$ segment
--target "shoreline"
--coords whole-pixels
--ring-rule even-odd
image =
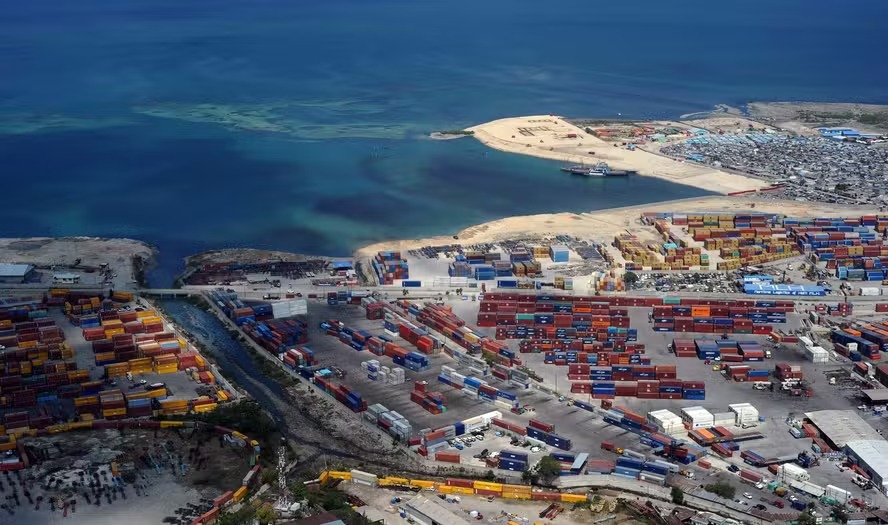
[[[594,164],[601,161],[607,162],[614,169],[634,170],[639,172],[638,176],[654,177],[724,195],[735,192],[761,189],[772,185],[766,181],[705,166],[677,160],[637,148],[633,151],[613,145],[589,134],[583,129],[558,116],[540,115],[499,119],[467,128],[485,146],[501,151],[578,164]]]
[[[379,251],[390,250],[406,251],[434,245],[491,243],[508,239],[551,236],[559,234],[577,236],[610,244],[615,235],[638,221],[642,212],[663,212],[668,211],[680,213],[707,212],[739,212],[778,213],[790,216],[839,216],[859,214],[879,213],[876,207],[854,207],[836,204],[772,199],[762,199],[756,196],[735,196],[718,195],[707,197],[697,197],[583,212],[565,212],[507,217],[471,226],[451,235],[441,235],[418,239],[380,241],[358,249],[353,253],[356,259],[372,257]]]

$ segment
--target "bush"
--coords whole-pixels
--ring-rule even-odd
[[[728,483],[722,482],[718,482],[713,484],[707,485],[704,486],[704,490],[722,497],[729,499],[734,499],[736,492],[736,488]]]
[[[677,487],[673,487],[671,490],[671,498],[673,503],[681,506],[684,502],[684,495],[683,490]]]

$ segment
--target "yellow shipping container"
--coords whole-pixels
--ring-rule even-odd
[[[328,477],[332,479],[351,480],[351,473],[347,471],[328,471]]]
[[[178,365],[165,365],[163,366],[156,367],[156,373],[161,374],[167,374],[174,373],[178,371]]]
[[[124,334],[125,332],[126,331],[122,328],[114,328],[110,329],[105,329],[105,334],[106,338],[110,339],[114,336]]]
[[[147,391],[148,397],[152,398],[156,398],[166,396],[168,392],[166,388],[158,388],[160,389],[155,389]]]
[[[502,494],[503,498],[511,499],[515,499],[528,500],[532,497],[530,492],[524,492],[506,491],[504,490]]]
[[[122,416],[126,415],[126,408],[116,408],[114,409],[106,409],[102,410],[102,414],[105,418],[109,417]]]
[[[472,488],[460,487],[452,487],[453,491],[452,493],[454,494],[458,494],[473,495],[474,493],[474,489]]]
[[[416,479],[408,481],[410,485],[418,487],[422,489],[426,489],[435,488],[436,484],[435,482],[426,480],[421,480]]]
[[[0,443],[0,452],[4,452],[9,451],[16,449],[17,444],[13,441],[12,441],[4,443]]]
[[[122,327],[123,323],[120,319],[109,319],[101,321],[102,328],[111,328]]]
[[[503,484],[498,483],[494,483],[479,481],[475,481],[473,485],[475,489],[494,491],[501,492],[503,489]]]
[[[175,428],[184,426],[184,422],[178,421],[161,421],[160,424],[160,428]]]
[[[561,502],[575,503],[586,502],[588,499],[586,495],[580,494],[570,494],[563,493],[561,496]]]
[[[378,485],[381,486],[406,485],[410,484],[410,480],[406,478],[391,477],[378,478]]]
[[[18,343],[18,347],[23,349],[30,348],[37,346],[38,342],[39,341],[26,341]]]
[[[449,486],[442,484],[438,484],[437,489],[438,492],[444,494],[452,494],[454,493],[453,489],[456,487]]]
[[[211,412],[217,408],[217,403],[208,404],[195,406],[194,405],[193,409],[195,413],[200,413]]]
[[[244,498],[248,491],[248,489],[246,486],[242,486],[235,491],[232,497],[231,501],[235,502],[239,502]]]
[[[78,397],[74,399],[75,406],[81,406],[98,403],[98,396],[84,396],[82,397]]]
[[[217,398],[221,401],[225,401],[229,400],[229,397],[224,390],[217,390],[216,392]]]
[[[150,318],[156,318],[156,312],[152,310],[143,310],[145,311],[140,311],[135,314],[137,314],[137,318],[141,319]]]

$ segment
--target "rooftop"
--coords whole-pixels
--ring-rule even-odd
[[[876,473],[882,478],[883,484],[888,482],[888,441],[881,439],[875,440],[867,440],[851,441],[847,443],[847,447],[851,450]]]
[[[879,403],[888,402],[888,389],[875,389],[873,390],[863,390],[861,391],[871,403]]]
[[[33,265],[23,264],[0,263],[0,276],[7,277],[23,277],[33,270]]]
[[[818,428],[822,431],[824,435],[838,447],[843,447],[848,443],[854,441],[865,441],[869,440],[884,441],[880,435],[864,420],[854,410],[823,410],[804,414]]]
[[[430,500],[423,496],[416,496],[405,505],[408,511],[413,511],[429,518],[441,525],[470,525],[470,522],[455,514],[432,500]]]

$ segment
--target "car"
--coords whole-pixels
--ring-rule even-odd
[[[465,448],[462,444],[458,443],[455,443],[454,446],[457,450],[462,450]]]
[[[501,437],[505,434],[504,433],[500,431],[496,431],[495,434],[496,437]]]
[[[793,495],[791,495],[787,498],[792,502],[794,502],[798,500],[798,498]]]
[[[781,509],[785,507],[784,503],[780,500],[776,500],[772,502],[772,505],[776,507]]]
[[[754,485],[756,489],[762,490],[761,489],[765,488],[766,485],[764,484],[765,483],[759,482]]]
[[[735,465],[731,464],[727,467],[728,472],[729,471],[735,473],[740,471],[740,468]]]
[[[743,495],[746,499],[751,499],[753,498],[752,494],[748,493],[749,492],[744,492]]]

